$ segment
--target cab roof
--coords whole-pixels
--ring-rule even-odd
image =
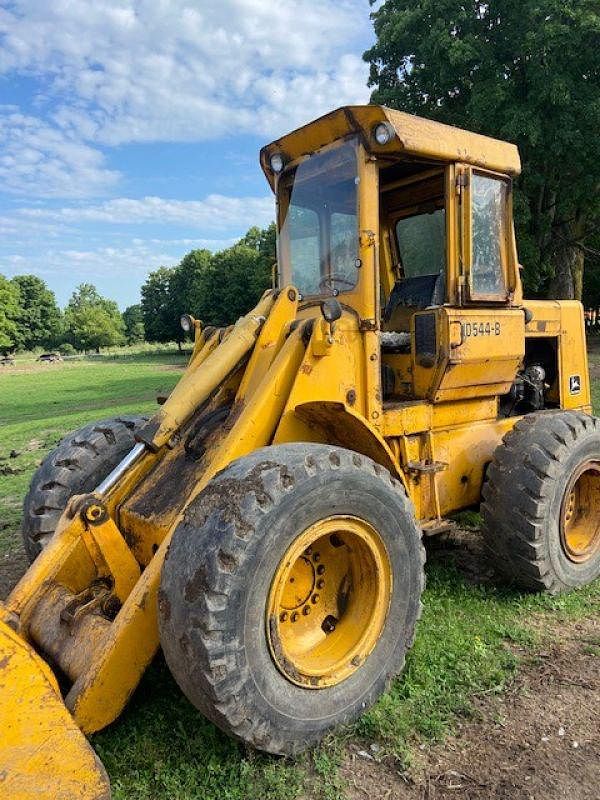
[[[360,135],[367,150],[380,157],[417,159],[445,163],[460,162],[513,176],[520,174],[521,168],[519,153],[516,145],[500,140],[385,107],[374,105],[341,107],[303,126],[263,147],[260,154],[261,165],[270,184],[274,187],[274,176],[269,166],[269,159],[274,152],[281,152],[287,161],[293,161],[303,156],[311,154],[324,146],[354,133]],[[377,145],[372,133],[375,126],[382,122],[387,122],[395,134],[386,145]]]

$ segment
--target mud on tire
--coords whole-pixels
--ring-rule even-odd
[[[368,458],[338,447],[313,444],[290,444],[263,448],[237,461],[215,477],[188,508],[173,537],[163,569],[159,597],[159,623],[161,643],[169,668],[187,697],[207,717],[226,732],[261,750],[280,754],[296,753],[318,740],[334,726],[351,721],[370,707],[402,668],[420,614],[424,575],[424,551],[412,508],[401,484],[386,470]],[[390,557],[394,587],[385,624],[375,647],[351,676],[331,687],[312,689],[294,684],[279,671],[268,648],[265,608],[271,582],[284,553],[303,531],[321,519],[344,514],[365,519],[378,531]]]
[[[47,456],[34,474],[23,508],[22,536],[29,559],[33,561],[52,536],[69,498],[73,495],[91,491],[102,481],[133,447],[135,432],[148,418],[140,416],[124,416],[91,423],[65,436],[54,451]]]
[[[600,462],[600,420],[581,412],[561,411],[531,414],[519,421],[498,446],[488,470],[482,493],[482,511],[484,522],[484,538],[496,571],[508,581],[528,590],[549,592],[554,594],[587,584],[600,575],[600,547],[585,560],[577,564],[566,552],[561,531],[563,504],[572,477],[583,464]],[[600,516],[595,523],[600,527]]]

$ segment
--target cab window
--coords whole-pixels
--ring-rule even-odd
[[[472,252],[470,277],[471,283],[471,294],[480,297],[497,298],[506,299],[507,219],[507,195],[508,189],[506,181],[489,176],[473,173],[471,188],[472,238]]]

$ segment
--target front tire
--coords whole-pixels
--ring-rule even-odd
[[[47,456],[34,474],[23,507],[22,536],[29,560],[33,561],[50,540],[71,496],[93,491],[134,446],[136,432],[148,418],[138,416],[124,416],[91,423],[65,436],[54,451]]]
[[[482,493],[483,501],[484,537],[497,572],[510,581],[525,589],[555,594],[588,584],[600,575],[600,420],[575,410],[532,414],[519,421],[495,451]]]
[[[188,509],[175,532],[163,568],[159,598],[160,641],[171,672],[190,701],[224,731],[257,748],[277,754],[294,754],[322,738],[331,728],[354,719],[371,706],[402,667],[421,610],[424,553],[413,510],[401,484],[372,460],[341,448],[315,444],[289,444],[263,448],[235,462],[214,478]]]

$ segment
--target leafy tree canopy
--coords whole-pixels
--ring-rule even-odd
[[[34,275],[27,274],[14,277],[11,282],[18,287],[20,298],[20,312],[17,320],[21,338],[21,346],[25,349],[32,349],[38,345],[46,348],[55,347],[60,341],[62,332],[61,327],[61,312],[57,305],[55,296],[42,279]]]
[[[77,349],[86,351],[92,349],[98,351],[102,347],[119,345],[124,342],[124,324],[117,303],[101,296],[93,285],[85,283],[77,287],[70,300],[65,310],[65,322],[68,338]]]
[[[144,341],[144,330],[143,313],[141,304],[135,304],[126,308],[122,315],[124,327],[125,338],[129,344],[138,343]]]
[[[141,290],[141,304],[146,340],[150,342],[160,342],[179,341],[181,337],[181,330],[178,319],[173,309],[171,286],[171,279],[174,270],[166,267],[162,267],[150,273]]]
[[[22,342],[20,334],[18,321],[22,312],[20,301],[20,293],[17,285],[0,274],[0,351],[6,353],[15,350]]]
[[[559,297],[581,296],[584,257],[600,215],[600,58],[600,9],[597,0],[530,0],[465,3],[460,0],[387,0],[373,15],[377,43],[364,55],[370,66],[371,101],[434,118],[518,143],[524,167],[516,204],[521,259],[525,265],[525,281],[531,291],[547,290]]]
[[[241,240],[232,247],[214,254],[205,249],[194,249],[184,256],[179,265],[172,268],[163,267],[151,273],[142,288],[141,304],[146,340],[164,342],[172,341],[183,342],[183,334],[178,320],[183,313],[191,313],[205,324],[221,326],[232,323],[252,308],[265,290],[271,285],[272,267],[275,261],[275,224],[265,229],[251,228]]]

